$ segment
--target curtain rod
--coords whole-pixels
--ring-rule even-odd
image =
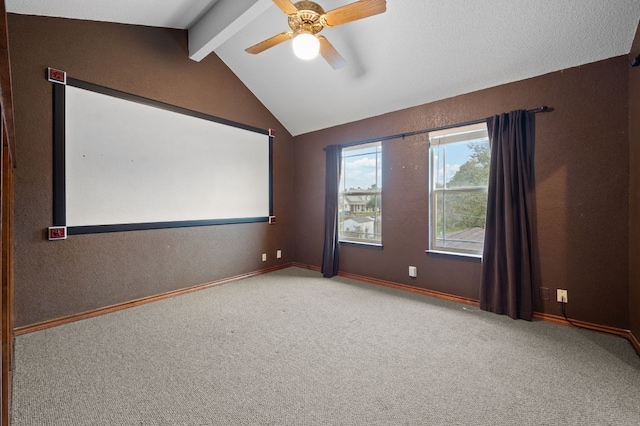
[[[342,144],[339,145],[342,147],[349,147],[368,143],[377,142],[393,139],[403,138],[410,136],[427,133],[440,130],[443,130],[486,122],[486,118],[480,119],[433,128],[420,130],[404,133],[375,138]],[[546,106],[542,106],[537,108],[526,110],[527,113],[533,113],[531,114],[539,113],[552,112],[554,108]],[[326,147],[322,149],[326,151]]]

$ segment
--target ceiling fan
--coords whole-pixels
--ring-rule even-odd
[[[282,32],[244,50],[249,53],[257,54],[288,40],[292,38],[295,55],[303,59],[311,59],[319,53],[335,70],[341,68],[347,63],[323,35],[317,35],[323,28],[336,26],[379,14],[386,11],[386,0],[360,0],[332,10],[327,12],[318,4],[312,1],[299,1],[294,3],[290,0],[272,0],[282,11],[288,15],[288,21],[291,31]]]

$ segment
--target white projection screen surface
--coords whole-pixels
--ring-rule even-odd
[[[214,224],[267,221],[272,212],[271,198],[271,137],[268,131],[245,126],[83,82],[68,79],[64,91],[64,221],[69,234]]]

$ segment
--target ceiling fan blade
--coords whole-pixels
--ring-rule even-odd
[[[338,52],[330,42],[323,36],[318,36],[320,43],[320,53],[323,58],[335,69],[339,69],[345,66],[346,62],[342,56]]]
[[[282,11],[288,15],[295,14],[298,10],[293,3],[289,0],[273,0],[273,1]]]
[[[253,46],[249,47],[245,51],[252,54],[257,54],[262,52],[266,50],[292,38],[294,34],[291,30],[288,32],[284,32],[262,41]]]
[[[386,0],[362,0],[331,10],[324,15],[324,22],[325,26],[335,26],[383,13],[386,11]]]

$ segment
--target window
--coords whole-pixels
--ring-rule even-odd
[[[430,229],[431,233],[430,250],[481,255],[483,247],[486,211],[490,153],[486,123],[472,125],[437,131],[429,133],[431,170],[430,199]]]
[[[382,147],[380,142],[376,142],[348,147],[342,149],[342,158],[341,173],[339,185],[339,241],[376,244],[381,244],[381,177]]]

